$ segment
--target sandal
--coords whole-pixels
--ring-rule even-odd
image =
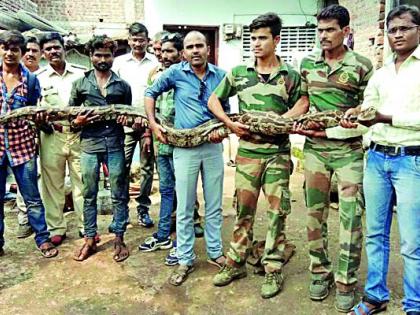
[[[226,260],[226,258],[223,254],[217,258],[213,259],[214,258],[208,258],[207,261],[208,263],[218,267],[220,269],[222,269],[225,264]]]
[[[115,249],[113,257],[114,261],[119,262],[121,262],[125,260],[129,257],[129,253],[128,249],[126,245],[123,241],[119,240],[115,240],[114,243],[114,249]]]
[[[97,252],[96,242],[89,242],[89,239],[87,239],[83,245],[81,249],[77,250],[74,255],[73,258],[75,261],[83,261],[85,260]]]
[[[188,275],[189,274],[194,271],[194,267],[192,264],[191,266],[185,265],[180,265],[171,275],[168,280],[169,284],[176,286],[178,286],[180,285],[187,279]]]
[[[45,258],[52,258],[58,255],[58,251],[50,241],[47,241],[40,245],[38,249],[41,251],[41,255]]]
[[[354,315],[367,315],[376,314],[385,311],[387,308],[387,304],[386,302],[382,303],[376,303],[374,304],[368,301],[365,300],[367,299],[362,299],[362,301],[354,307],[350,313],[347,314]],[[371,304],[372,307],[367,306]],[[362,309],[363,313],[359,311]]]

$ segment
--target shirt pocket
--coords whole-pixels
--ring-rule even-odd
[[[47,87],[43,88],[41,93],[42,97],[42,105],[51,106],[59,106],[66,105],[68,104],[64,104],[59,95],[58,89],[53,86],[49,86],[51,87]]]

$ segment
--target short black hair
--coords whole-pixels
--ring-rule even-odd
[[[344,7],[340,5],[334,4],[333,4],[321,10],[317,16],[317,21],[324,20],[329,20],[333,19],[337,20],[340,27],[342,28],[348,26],[350,22],[350,15],[348,10]]]
[[[16,30],[12,30],[10,31],[6,31],[0,34],[0,42],[1,44],[6,46],[13,45],[18,45],[20,49],[22,54],[25,54],[26,50],[26,40],[22,33]]]
[[[269,27],[272,35],[274,37],[280,35],[280,32],[282,28],[282,21],[280,17],[275,13],[271,12],[269,12],[259,16],[253,20],[249,26],[251,32],[258,29],[262,28]]]
[[[40,46],[40,42],[37,37],[33,36],[27,36],[26,39],[26,44],[33,43],[38,44],[36,45]]]
[[[114,54],[117,48],[117,43],[109,37],[106,35],[94,35],[90,41],[86,44],[86,49],[90,54],[94,54],[95,50],[104,48],[109,49],[111,50],[112,54]]]
[[[182,34],[178,33],[168,33],[162,37],[161,42],[162,44],[167,42],[171,42],[178,51],[182,51],[183,49],[183,42],[184,38],[183,38]]]
[[[47,42],[54,41],[59,41],[62,47],[64,48],[64,40],[62,36],[59,33],[55,32],[46,32],[41,38],[40,43],[40,47],[42,50],[44,46]]]
[[[141,23],[136,22],[132,24],[129,27],[128,31],[130,36],[137,35],[135,34],[145,33],[145,34],[148,39],[148,31],[145,25]]]
[[[390,22],[390,21],[397,17],[399,17],[404,14],[409,13],[412,17],[412,22],[417,25],[420,25],[420,11],[418,7],[411,5],[401,5],[396,7],[389,12],[387,18],[386,17],[386,22],[387,28]]]

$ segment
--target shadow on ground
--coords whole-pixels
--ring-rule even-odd
[[[47,260],[41,257],[35,246],[33,239],[17,240],[15,236],[17,227],[17,219],[14,213],[6,212],[6,255],[0,258],[0,314],[116,314],[230,314],[336,314],[334,307],[334,293],[322,302],[315,303],[309,300],[307,294],[309,275],[307,270],[308,262],[305,226],[305,212],[302,200],[302,174],[295,173],[291,184],[293,203],[293,209],[288,221],[287,236],[297,247],[296,253],[284,270],[286,279],[284,289],[278,296],[268,300],[261,299],[259,292],[263,277],[253,274],[252,268],[248,265],[248,277],[221,288],[212,287],[211,280],[217,269],[206,262],[204,239],[198,239],[195,246],[197,255],[196,270],[182,287],[174,287],[167,284],[167,279],[173,269],[163,264],[166,251],[159,251],[151,253],[140,253],[137,248],[138,244],[154,231],[135,226],[130,227],[126,235],[126,240],[131,252],[130,258],[123,263],[117,264],[112,259],[112,247],[110,242],[114,236],[107,233],[107,227],[111,220],[110,216],[99,216],[99,229],[102,236],[100,251],[89,259],[81,263],[72,260],[73,251],[82,244],[82,240],[78,238],[73,213],[68,214],[69,229],[68,238],[60,248],[60,254],[56,259]],[[387,314],[402,314],[400,302],[402,295],[402,262],[397,252],[399,248],[395,223],[392,232],[392,256],[390,260],[389,286],[392,291],[392,298]],[[225,248],[227,248],[234,221],[234,212],[231,208],[232,198],[234,169],[226,168],[223,239]],[[338,234],[338,212],[330,210],[330,247],[332,258],[336,259]],[[254,232],[256,239],[262,239],[265,234],[265,201],[261,199]],[[363,256],[358,290],[361,294],[366,270],[366,260]],[[151,215],[157,219],[158,204],[154,204]],[[135,217],[132,204],[131,217],[133,222]]]

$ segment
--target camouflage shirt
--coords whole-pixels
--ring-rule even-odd
[[[174,95],[173,89],[169,91],[161,94],[156,101],[156,113],[163,118],[172,123],[174,123],[175,115],[174,99]],[[154,81],[158,79],[165,69],[164,69],[161,64],[152,69],[149,75],[148,82],[148,86],[152,85]],[[157,146],[158,148],[158,155],[172,155],[174,147],[168,144],[161,143],[159,142]]]
[[[287,112],[295,103],[300,95],[300,88],[301,82],[299,73],[286,63],[282,62],[279,57],[280,65],[276,70],[272,72],[267,81],[257,72],[254,61],[246,65],[241,65],[234,68],[224,78],[214,92],[219,99],[223,101],[232,96],[237,95],[239,100],[239,109],[240,113],[252,111],[274,112],[280,114]],[[276,137],[275,141],[257,143],[253,143],[241,139],[239,145],[238,154],[247,157],[258,158],[277,153],[288,151],[290,146],[288,135]]]
[[[327,64],[323,56],[322,51],[312,53],[301,61],[301,74],[302,78],[301,93],[309,96],[310,105],[312,110],[319,112],[329,110],[340,110],[345,111],[350,108],[355,107],[361,104],[363,100],[363,94],[369,79],[373,72],[373,68],[369,59],[351,50],[347,50],[342,61],[336,62],[336,65],[332,68]]]
[[[342,61],[337,62],[333,68],[328,65],[324,58],[322,50],[312,53],[301,61],[301,74],[302,80],[301,91],[302,95],[308,95],[310,104],[310,111],[315,112],[319,112],[329,110],[338,110],[345,111],[350,108],[356,107],[362,103],[364,91],[370,78],[373,73],[373,67],[369,59],[351,50],[347,50]],[[327,129],[327,134],[329,138],[336,138],[342,128],[333,128]],[[311,141],[318,141],[315,139],[307,138]]]

